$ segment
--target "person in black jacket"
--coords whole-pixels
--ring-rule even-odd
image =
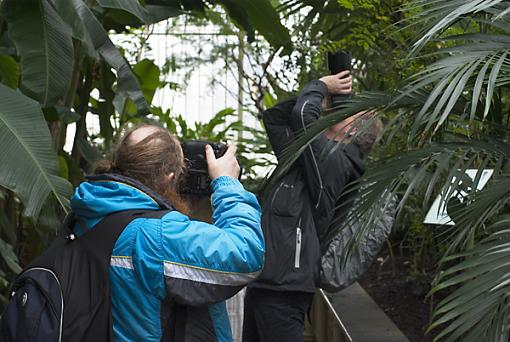
[[[365,138],[343,144],[324,158],[320,152],[333,140],[339,141],[354,133],[359,128],[357,123],[371,116],[371,113],[359,113],[330,128],[314,140],[303,152],[299,159],[291,168],[262,199],[262,226],[266,243],[266,258],[264,268],[257,280],[249,285],[246,293],[245,302],[243,337],[243,342],[276,341],[280,342],[287,341],[298,342],[303,340],[304,318],[313,298],[319,279],[320,242],[319,237],[324,234],[333,216],[336,201],[346,184],[361,177],[365,169],[363,157],[370,147],[364,143]],[[338,74],[323,77],[308,84],[297,98],[282,102],[264,112],[263,119],[270,142],[278,159],[292,140],[293,136],[317,120],[329,95],[350,93],[352,82],[347,70]]]

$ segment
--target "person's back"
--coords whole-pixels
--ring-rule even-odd
[[[146,218],[135,219],[126,227],[113,248],[110,271],[113,326],[116,341],[180,341],[192,339],[207,341],[228,341],[232,339],[224,300],[239,291],[243,285],[254,279],[261,270],[264,256],[264,245],[260,224],[260,209],[254,195],[244,190],[237,179],[238,169],[234,149],[230,148],[222,159],[216,160],[212,151],[206,151],[212,183],[213,224],[190,220],[184,213],[186,209],[177,192],[180,176],[183,172],[184,162],[179,142],[164,129],[154,126],[144,126],[129,133],[120,141],[114,153],[112,162],[100,165],[95,175],[78,187],[72,201],[72,207],[80,222],[74,229],[79,234],[93,227],[103,218],[113,212],[130,209],[172,210],[160,219]]]

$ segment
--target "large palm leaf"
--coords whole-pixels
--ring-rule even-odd
[[[110,39],[103,26],[90,9],[82,0],[68,0],[72,2],[73,6],[66,6],[63,4],[57,8],[65,8],[70,11],[73,11],[73,15],[67,16],[65,18],[79,18],[83,24],[87,31],[86,37],[89,37],[94,47],[98,53],[117,73],[117,94],[123,94],[133,100],[140,114],[146,114],[150,111],[149,107],[137,80],[128,63]],[[68,24],[74,27],[73,23]],[[65,1],[63,0],[54,0],[57,1]]]
[[[443,198],[447,201],[454,192],[462,188],[459,182],[467,166],[479,169],[469,193],[463,201],[449,206],[449,210],[455,217],[456,225],[448,231],[451,244],[447,254],[457,251],[466,251],[454,260],[462,261],[459,265],[448,268],[442,273],[434,292],[447,288],[456,290],[438,305],[431,328],[441,328],[436,340],[444,338],[449,341],[507,341],[509,320],[508,303],[508,258],[502,257],[508,249],[507,234],[507,218],[501,218],[487,230],[486,226],[502,213],[508,204],[510,192],[507,161],[509,156],[510,146],[501,139],[509,135],[509,131],[500,128],[499,133],[482,143],[471,140],[470,146],[482,149],[463,155],[453,163],[448,163],[448,175],[443,183]],[[442,39],[448,47],[438,52],[445,56],[420,74],[405,88],[404,93],[428,89],[429,93],[426,101],[413,119],[413,125],[409,137],[410,141],[419,134],[429,137],[449,120],[449,127],[454,122],[460,127],[469,127],[466,123],[475,123],[477,127],[485,126],[487,130],[491,129],[490,122],[480,123],[497,115],[494,94],[508,83],[510,41],[508,34],[510,27],[507,17],[509,3],[505,1],[439,1],[431,2],[417,1],[417,5],[427,7],[414,18],[425,23],[422,37],[415,44],[416,52],[430,40],[441,34],[457,21],[484,24],[484,33],[467,33]],[[483,190],[475,192],[476,184],[485,168],[495,168],[493,178]],[[490,237],[477,244],[477,237],[485,235],[488,231],[493,233]],[[426,181],[442,178],[434,176],[430,178],[421,173],[417,174]],[[451,265],[453,258],[446,258],[442,266]],[[435,175],[442,168],[436,166]],[[458,180],[452,183],[453,175]],[[413,187],[407,186],[406,193]],[[493,20],[484,20],[487,16]]]
[[[447,325],[437,337],[436,340],[444,337],[446,341],[485,341],[508,341],[509,334],[508,323],[510,316],[509,296],[510,292],[510,218],[507,214],[498,218],[487,230],[492,233],[474,248],[465,253],[449,258],[449,261],[456,260],[462,261],[442,273],[440,277],[440,284],[433,290],[436,292],[448,288],[456,289],[449,296],[438,305],[434,315],[435,321],[430,328]],[[503,181],[506,189],[510,188],[510,179],[507,175]]]
[[[434,133],[444,124],[451,114],[458,114],[458,119],[464,124],[466,115],[472,123],[476,119],[485,120],[490,111],[496,87],[502,87],[510,82],[507,74],[510,69],[508,54],[510,50],[510,38],[504,35],[482,34],[476,35],[468,34],[455,37],[456,40],[471,41],[470,43],[449,48],[439,51],[448,55],[434,63],[424,71],[417,75],[403,91],[406,94],[427,88],[432,88],[431,92],[423,106],[414,117],[414,123],[408,139],[414,139],[417,134]],[[484,98],[480,98],[483,93]]]
[[[436,53],[443,57],[415,76],[410,81],[404,92],[414,92],[420,89],[431,89],[429,98],[415,117],[414,124],[409,138],[413,139],[419,133],[432,133],[438,130],[452,113],[459,114],[458,119],[463,122],[467,114],[471,122],[477,117],[482,120],[486,119],[493,103],[495,90],[509,83],[509,79],[507,75],[510,70],[508,54],[510,47],[508,12],[509,1],[493,0],[449,1],[440,0],[431,2],[419,0],[413,2],[406,8],[409,12],[418,11],[409,18],[410,26],[418,25],[419,38],[414,45],[417,51],[433,38],[440,38],[442,49]],[[448,29],[458,22],[469,28],[470,32],[448,36]],[[483,28],[483,32],[476,33],[476,27]]]
[[[15,44],[21,60],[21,85],[25,93],[37,100],[44,106],[49,106],[65,96],[69,87],[73,65],[73,47],[70,31],[48,0],[7,0],[2,5],[2,15],[8,23],[9,35]]]
[[[501,19],[507,13],[508,1],[500,0],[437,0],[433,1],[425,0],[417,0],[409,2],[411,3],[403,9],[412,15],[403,22],[408,22],[408,27],[413,27],[416,31],[416,36],[419,37],[414,44],[413,53],[417,53],[425,44],[442,33],[448,28],[464,18],[465,16],[492,13],[494,19]]]
[[[25,214],[32,217],[37,217],[48,195],[52,193],[63,208],[68,208],[68,199],[73,191],[69,182],[59,176],[60,172],[57,158],[52,145],[52,140],[42,112],[38,103],[5,86],[0,83],[0,146],[3,146],[0,150],[0,185],[15,191],[25,206]]]

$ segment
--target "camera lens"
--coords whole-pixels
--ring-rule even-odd
[[[328,52],[328,67],[331,74],[336,74],[342,71],[351,70],[351,53],[347,51],[339,51],[335,52]]]
[[[351,70],[352,57],[350,51],[338,51],[336,52],[328,52],[327,63],[328,61],[328,68],[331,74],[337,74],[342,71]],[[336,107],[343,103],[351,98],[351,94],[337,94],[331,96],[331,106]]]

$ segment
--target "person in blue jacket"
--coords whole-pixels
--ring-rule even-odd
[[[95,174],[77,188],[71,202],[73,210],[79,221],[74,230],[78,234],[93,228],[100,220],[113,212],[130,209],[152,209],[157,210],[174,209],[160,219],[140,218],[133,220],[125,229],[116,242],[112,252],[110,272],[113,328],[116,341],[232,341],[232,336],[224,301],[258,276],[263,266],[265,249],[261,225],[261,210],[255,196],[244,189],[238,180],[239,166],[235,157],[235,146],[230,146],[223,157],[217,159],[209,145],[205,150],[212,190],[213,224],[191,220],[186,214],[186,204],[178,194],[179,183],[185,170],[185,162],[179,141],[165,129],[157,126],[142,126],[125,134],[114,149],[111,161],[103,161],[97,168]]]

